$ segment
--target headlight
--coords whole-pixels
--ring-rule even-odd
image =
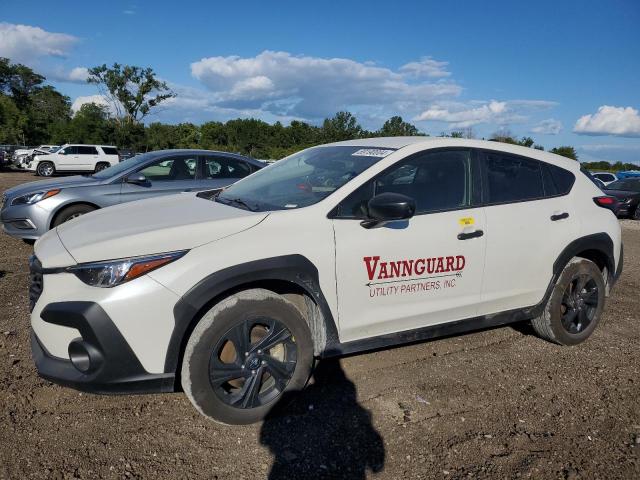
[[[107,288],[113,287],[137,278],[178,259],[187,253],[187,250],[180,251],[141,257],[134,257],[108,261],[80,264],[66,269],[67,272],[75,274],[80,280],[89,285],[98,287]]]
[[[62,190],[58,189],[55,189],[47,191],[43,191],[31,193],[17,197],[12,200],[11,205],[32,204],[36,203],[40,201],[58,194]]]

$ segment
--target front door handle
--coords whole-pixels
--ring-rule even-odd
[[[458,240],[465,240],[480,237],[484,235],[484,234],[483,230],[476,230],[476,231],[465,233],[464,232],[457,235]]]
[[[550,220],[552,221],[556,221],[568,218],[569,217],[569,213],[567,212],[562,212],[564,213],[560,213],[551,215]]]

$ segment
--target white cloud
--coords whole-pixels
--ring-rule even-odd
[[[0,22],[0,56],[6,57],[10,58],[13,62],[32,64],[40,58],[50,56],[63,57],[67,55],[69,51],[77,42],[78,38],[68,34],[48,32],[38,27]]]
[[[369,108],[382,108],[389,113],[401,111],[406,108],[417,109],[423,108],[436,99],[457,97],[461,92],[461,87],[452,81],[428,81],[425,77],[442,77],[448,74],[444,69],[446,62],[438,62],[428,57],[404,66],[397,71],[387,68],[343,58],[325,58],[292,55],[287,52],[265,51],[254,57],[243,58],[238,56],[204,58],[191,64],[192,75],[203,83],[213,95],[209,100],[220,108],[261,111],[266,114],[296,117],[312,120],[317,120],[343,109],[350,109],[355,112]]]
[[[88,96],[80,96],[75,99],[72,104],[71,109],[74,114],[80,110],[81,106],[85,104],[92,103],[103,106],[107,107],[110,112],[112,112],[111,106],[106,97],[102,95],[90,95]]]
[[[414,121],[432,121],[448,123],[450,128],[465,128],[481,124],[488,124],[503,125],[526,122],[528,118],[527,113],[532,110],[538,110],[554,106],[555,102],[532,100],[522,100],[502,101],[492,100],[490,101],[472,101],[467,104],[455,102],[443,103],[436,103],[413,118]]]
[[[423,57],[419,62],[411,62],[406,64],[400,68],[400,72],[413,76],[419,77],[436,78],[449,77],[451,74],[446,68],[450,62],[437,61],[429,57]]]
[[[631,107],[618,107],[605,105],[598,108],[597,113],[585,115],[578,119],[574,127],[574,132],[579,134],[594,135],[611,135],[629,137],[640,137],[640,116],[638,110]]]
[[[82,82],[82,83],[86,82],[88,75],[88,69],[85,67],[74,67],[69,73],[69,80],[77,82]]]
[[[562,132],[563,127],[562,123],[558,120],[550,118],[551,119],[542,120],[532,128],[531,127],[531,132],[534,133],[552,135],[557,135]]]

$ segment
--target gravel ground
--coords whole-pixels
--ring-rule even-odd
[[[247,427],[224,427],[200,417],[182,394],[113,397],[88,395],[60,387],[38,378],[30,357],[26,261],[32,247],[0,233],[0,478],[207,478],[211,479],[304,478],[540,478],[589,479],[640,478],[640,361],[639,356],[640,222],[623,221],[626,269],[606,308],[603,322],[589,341],[579,347],[560,347],[537,339],[524,324],[320,363],[312,384],[290,408],[290,415]],[[0,190],[35,178],[25,173],[0,172]]]

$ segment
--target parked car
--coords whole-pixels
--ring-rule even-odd
[[[49,230],[69,220],[97,209],[125,202],[181,192],[208,190],[224,187],[263,167],[259,162],[243,156],[220,152],[193,150],[165,150],[139,155],[91,175],[66,177],[27,183],[5,191],[0,216],[4,231],[9,235],[27,240],[35,240]]]
[[[629,217],[640,221],[640,178],[629,177],[614,182],[606,186],[604,192],[616,198],[618,201],[617,215],[621,217]]]
[[[605,186],[617,180],[618,180],[618,178],[615,174],[608,172],[591,172],[591,175],[595,178],[601,181]]]
[[[18,168],[26,168],[27,163],[32,159],[34,155],[38,154],[43,155],[49,154],[54,152],[60,148],[59,146],[51,145],[42,145],[32,148],[25,148],[17,149],[13,152],[12,159],[13,164]]]
[[[48,177],[53,175],[57,172],[98,172],[116,164],[120,161],[119,155],[116,147],[112,146],[92,145],[66,144],[61,147],[53,153],[43,154],[35,154],[26,164],[26,168],[31,171],[35,171],[37,175]]]
[[[601,318],[605,297],[621,273],[623,257],[619,222],[609,208],[611,202],[580,169],[579,163],[547,152],[502,143],[446,138],[398,137],[354,140],[310,148],[279,161],[238,182],[209,199],[193,193],[151,199],[101,210],[59,226],[38,240],[31,262],[32,348],[37,370],[46,379],[83,390],[104,393],[165,392],[183,389],[198,411],[217,421],[236,425],[263,419],[283,398],[305,387],[316,357],[334,356],[526,320],[541,337],[562,345],[575,345],[589,338]]]
[[[630,170],[626,171],[621,171],[617,172],[617,175],[618,179],[631,178],[640,178],[640,170]]]

